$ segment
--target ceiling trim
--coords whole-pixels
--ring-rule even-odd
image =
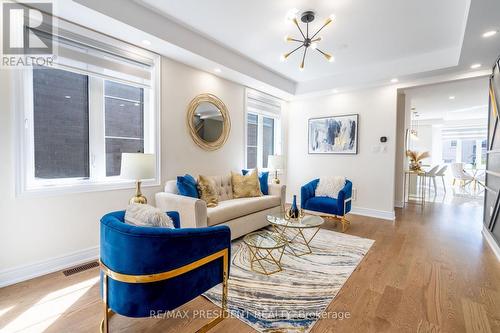
[[[143,32],[147,35],[152,36],[190,53],[190,59],[194,55],[216,65],[242,74],[248,78],[252,78],[265,84],[278,89],[287,94],[294,95],[296,88],[296,82],[285,77],[265,67],[242,55],[198,34],[134,1],[126,0],[73,0],[77,3],[128,25]],[[185,58],[172,56],[174,60],[186,63]],[[193,66],[194,60],[189,65]]]

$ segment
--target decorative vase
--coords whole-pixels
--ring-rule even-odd
[[[409,169],[413,171],[420,171],[421,169],[421,162],[417,162],[412,160],[413,161],[410,161],[409,165]]]
[[[300,214],[297,204],[296,194],[293,197],[293,202],[291,206],[287,212],[286,211],[286,216],[291,219],[295,219],[299,218]]]

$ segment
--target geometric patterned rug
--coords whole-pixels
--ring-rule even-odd
[[[267,276],[250,270],[248,249],[241,239],[233,242],[230,275],[228,283],[228,309],[231,315],[239,319],[260,332],[308,332],[334,298],[373,244],[373,240],[358,237],[323,229],[320,229],[310,244],[313,253],[298,257],[292,255],[286,249],[281,261],[283,271]],[[221,306],[221,284],[206,292],[204,296],[217,305]]]

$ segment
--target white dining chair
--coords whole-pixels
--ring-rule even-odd
[[[460,180],[460,187],[464,187],[470,183],[474,180],[474,177],[464,171],[464,163],[452,163],[450,167],[454,178],[453,181],[453,185],[455,185],[456,180]]]
[[[429,194],[430,196],[431,179],[432,179],[434,187],[434,192],[437,193],[437,189],[435,177],[439,167],[439,165],[435,165],[437,166],[432,167],[429,171],[425,172],[425,177],[429,180],[428,184],[428,188]]]
[[[444,192],[446,192],[446,188],[445,181],[444,177],[447,169],[448,167],[449,166],[445,165],[436,173],[435,177],[441,177],[444,190]],[[435,179],[434,182],[435,184]]]

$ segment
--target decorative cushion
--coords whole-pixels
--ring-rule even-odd
[[[274,196],[268,195],[266,196],[246,198],[241,198],[219,202],[218,206],[207,210],[207,225],[212,226],[261,211],[275,207],[280,207],[281,203],[281,196]]]
[[[198,188],[200,195],[200,199],[205,201],[208,207],[213,207],[217,206],[219,197],[218,194],[216,182],[210,177],[199,175],[198,178]]]
[[[243,175],[236,173],[232,172],[233,197],[235,198],[254,197],[258,197],[263,195],[260,189],[260,184],[258,176],[258,171],[259,170],[255,169],[247,175]]]
[[[262,171],[258,174],[260,185],[260,189],[263,195],[268,195],[269,193],[268,179],[269,173],[268,171]],[[242,172],[243,175],[245,175],[251,170],[245,169],[243,169]]]
[[[155,207],[145,204],[130,204],[126,210],[124,219],[125,223],[137,226],[160,227],[175,228],[172,220],[166,213]]]
[[[324,196],[336,199],[339,193],[344,187],[346,183],[346,177],[336,176],[334,177],[325,177],[320,179],[315,191],[315,196]]]
[[[188,174],[183,175],[185,176],[178,176],[177,179],[177,187],[180,195],[196,198],[199,198],[199,195],[197,187],[197,183],[195,179],[190,175]]]

